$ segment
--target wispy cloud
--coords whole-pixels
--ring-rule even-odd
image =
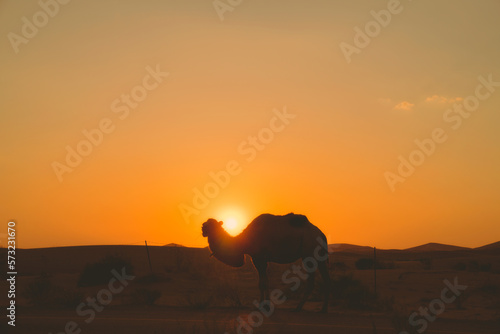
[[[398,110],[402,110],[411,111],[415,105],[416,104],[411,103],[407,101],[402,101],[394,106],[394,109]]]
[[[460,97],[449,98],[444,96],[436,95],[437,94],[430,96],[425,99],[425,102],[432,103],[452,103],[456,102],[461,101],[464,99]]]
[[[390,98],[385,97],[381,98],[377,98],[377,102],[382,105],[388,107],[392,106],[393,110],[398,110],[411,111],[415,106],[415,104],[408,101],[397,102]],[[422,101],[428,104],[449,104],[462,101],[464,99],[461,97],[449,97],[435,94],[427,97]],[[417,101],[416,103],[422,103]]]

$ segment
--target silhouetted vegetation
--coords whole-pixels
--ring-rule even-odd
[[[465,271],[467,268],[467,264],[463,262],[459,262],[455,264],[452,267],[452,269],[459,271]]]
[[[184,300],[190,308],[194,309],[195,310],[203,310],[207,308],[212,304],[213,300],[213,295],[202,293],[191,293],[193,294],[189,294],[185,295]]]
[[[145,288],[137,288],[132,294],[132,300],[134,304],[138,304],[153,305],[157,299],[161,297],[162,293],[158,290],[149,289]]]
[[[479,287],[478,286],[478,290],[482,292],[491,296],[494,296],[499,294],[500,290],[500,286],[495,284],[487,283],[488,284],[484,284]]]
[[[359,258],[355,263],[355,267],[359,270],[366,270],[373,269],[374,267],[374,262],[373,258]],[[394,262],[382,261],[377,261],[376,266],[377,269],[393,269],[396,267],[395,266]]]
[[[397,311],[393,311],[392,314],[391,321],[396,333],[398,333],[419,334],[419,330],[418,332],[419,327],[410,325],[408,320],[411,314],[403,314]]]
[[[375,297],[370,291],[368,287],[362,284],[362,282],[354,278],[350,275],[343,275],[341,276],[334,277],[331,288],[331,294],[334,300],[338,300],[348,308],[357,309],[362,309],[367,308],[372,301],[374,301]]]
[[[422,263],[424,271],[425,270],[431,270],[432,268],[432,259],[430,258],[424,258],[420,259],[421,264]]]
[[[481,263],[477,261],[473,260],[469,262],[468,267],[468,271],[475,272],[490,272],[491,270],[491,263]]]
[[[52,281],[49,275],[43,273],[39,276],[35,277],[33,281],[28,284],[27,288],[23,291],[22,295],[27,299],[29,304],[33,306],[55,306],[69,308],[74,308],[84,300],[84,294],[76,289],[66,289],[56,285]]]
[[[190,262],[187,258],[185,253],[182,248],[175,247],[172,249],[174,257],[175,271],[180,272],[188,272],[191,266]]]
[[[51,303],[54,299],[55,287],[47,274],[43,273],[40,276],[36,277],[34,281],[29,284],[23,294],[30,304],[36,306],[45,305]]]
[[[235,282],[230,282],[229,280],[225,280],[216,284],[215,293],[219,300],[231,307],[240,308],[243,304],[240,293],[240,290]]]
[[[55,299],[55,303],[60,306],[71,309],[77,307],[84,299],[84,294],[80,291],[76,289],[66,289],[58,288],[57,291]]]
[[[371,258],[360,258],[362,259],[358,259],[355,263],[356,268],[360,270],[362,270],[373,269],[374,265],[374,260]]]
[[[463,262],[459,262],[453,265],[452,269],[459,271],[464,271],[466,270],[472,272],[491,272],[492,268],[492,267],[491,263],[481,263],[477,261],[473,260],[467,263]]]
[[[94,286],[98,285],[107,284],[113,276],[113,270],[121,273],[124,267],[127,274],[133,274],[133,267],[130,261],[122,258],[118,256],[110,255],[95,263],[87,264],[79,278],[78,282],[78,286],[82,287],[87,286]]]
[[[343,262],[333,262],[331,265],[332,270],[346,271],[350,268]]]
[[[462,292],[462,293],[458,295],[454,301],[454,304],[458,310],[463,310],[464,308],[463,303],[464,305],[465,300],[470,296],[470,291],[466,291],[468,290]]]

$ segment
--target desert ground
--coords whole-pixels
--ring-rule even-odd
[[[283,275],[293,265],[270,265],[269,272],[271,289],[279,289],[286,301],[274,305],[271,313],[268,309],[258,310],[254,303],[259,297],[256,272],[249,257],[242,268],[231,268],[210,256],[209,249],[177,246],[149,247],[150,267],[145,246],[88,246],[33,249],[21,249],[17,251],[16,311],[17,317],[14,333],[242,333],[365,333],[417,333],[421,332],[432,333],[500,333],[500,242],[474,249],[436,244],[429,244],[406,250],[377,250],[376,292],[373,265],[373,248],[342,244],[330,245],[330,274],[333,280],[329,311],[326,315],[317,312],[321,306],[321,277],[317,275],[315,288],[302,312],[293,312],[305,286],[305,281],[299,281],[298,288],[293,292],[290,282],[283,280]],[[111,286],[109,282],[114,276],[110,273],[113,268],[118,272],[125,271],[129,277],[120,289],[116,278]],[[455,297],[449,289],[445,297],[454,301],[443,302],[442,291],[448,286],[445,281],[463,287]],[[428,318],[413,313],[421,308],[439,310],[438,315],[427,314]],[[1,289],[7,291],[7,282],[2,278]],[[97,300],[93,310],[88,300]],[[7,307],[4,298],[1,307]],[[414,322],[409,324],[412,313]]]

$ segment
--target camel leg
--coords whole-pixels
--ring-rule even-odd
[[[294,310],[296,311],[300,311],[307,300],[312,291],[314,287],[315,277],[315,272],[314,272],[307,274],[309,275],[307,279],[306,286],[303,296],[296,309]]]
[[[261,261],[252,259],[255,266],[258,272],[259,276],[260,301],[261,303],[269,297],[269,290],[268,292],[269,286],[267,273],[268,263],[265,261]]]
[[[324,284],[324,298],[325,298],[323,306],[321,312],[323,313],[327,313],[328,311],[329,296],[330,294],[331,280],[328,269],[328,265],[326,261],[322,261],[318,263],[318,268],[323,280]]]

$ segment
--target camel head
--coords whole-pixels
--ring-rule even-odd
[[[203,237],[208,237],[209,234],[212,234],[216,231],[220,229],[223,223],[222,221],[218,221],[212,218],[211,218],[206,221],[206,222],[202,224],[202,233]]]
[[[245,261],[245,257],[238,244],[227,232],[225,232],[222,226],[223,222],[211,218],[202,224],[202,233],[203,237],[209,237],[209,247],[212,252],[211,257],[213,256],[222,262],[233,267],[240,267],[244,265]]]

